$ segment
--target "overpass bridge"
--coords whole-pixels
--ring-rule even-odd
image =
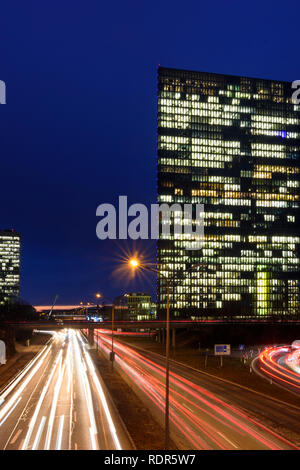
[[[251,329],[256,326],[262,326],[264,331],[277,330],[280,328],[287,328],[295,332],[299,331],[300,319],[266,319],[251,318],[247,319],[208,319],[192,320],[188,319],[184,320],[171,320],[169,324],[171,336],[170,340],[173,348],[175,348],[176,336],[176,330],[190,330],[207,332],[207,327],[213,327],[222,326],[228,330],[235,327],[246,327]],[[20,328],[40,330],[61,330],[65,328],[88,330],[88,337],[91,344],[94,342],[94,329],[103,329],[112,330],[112,321],[108,320],[97,322],[82,320],[74,320],[73,316],[72,319],[65,319],[56,321],[52,320],[28,321],[12,321],[0,322],[0,327],[6,327],[14,329]],[[166,322],[163,320],[150,320],[138,321],[116,320],[114,323],[114,330],[116,335],[118,330],[144,330],[156,333],[158,342],[165,343],[166,335]]]
[[[64,319],[61,321],[49,321],[45,320],[35,321],[6,321],[0,322],[0,326],[6,327],[4,326],[35,329],[62,329],[66,328],[85,329],[112,329],[112,321],[108,320],[99,322],[88,321],[84,320]],[[272,319],[260,319],[225,319],[177,320],[170,320],[169,324],[171,329],[182,329],[186,328],[193,329],[193,328],[197,329],[202,326],[207,325],[281,325],[300,325],[300,319],[280,319],[276,320]],[[140,321],[114,320],[114,329],[120,328],[123,329],[151,329],[149,330],[166,328],[166,320],[148,320]]]

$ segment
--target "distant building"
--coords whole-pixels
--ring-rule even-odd
[[[151,309],[150,313],[151,319],[152,320],[156,319],[157,315],[157,303],[153,301],[151,301]]]
[[[13,302],[19,300],[20,292],[20,234],[11,230],[0,230],[0,305],[10,302]]]
[[[136,321],[144,320],[155,319],[156,315],[156,304],[151,301],[151,295],[147,293],[133,292],[124,294],[116,298],[114,303],[115,305],[115,309],[116,315],[118,312],[118,318],[123,320]]]
[[[115,320],[124,321],[129,321],[128,308],[127,294],[123,294],[115,298],[114,302],[115,310]]]
[[[181,70],[160,67],[158,71],[158,202],[172,204],[199,204],[204,204],[204,231],[203,250],[189,250],[186,245],[192,238],[188,235],[174,233],[172,225],[170,235],[160,234],[157,249],[157,265],[166,267],[164,274],[170,278],[170,305],[171,317],[232,316],[279,316],[300,314],[300,235],[299,231],[300,169],[300,106],[293,103],[291,83],[279,81]],[[158,317],[164,318],[166,310],[166,285],[163,278],[157,278]],[[201,262],[203,267],[181,276],[190,266]]]

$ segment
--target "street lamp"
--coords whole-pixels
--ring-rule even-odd
[[[88,313],[88,309],[87,304],[83,304],[85,303],[81,301],[80,304],[82,311],[83,315],[86,315],[87,317]]]
[[[140,268],[152,272],[156,274],[164,279],[166,283],[166,377],[165,382],[166,386],[165,399],[165,450],[168,450],[169,446],[169,361],[170,339],[170,282],[168,277],[160,270],[152,267],[148,265],[142,263],[136,258],[132,258],[129,260],[129,264],[133,269]],[[205,264],[199,262],[198,264],[192,265],[184,271],[191,271]]]
[[[140,268],[152,272],[165,279],[166,285],[166,377],[165,382],[166,386],[165,405],[165,449],[168,450],[169,446],[169,342],[169,332],[170,310],[170,288],[169,281],[168,277],[163,274],[162,271],[141,263],[137,258],[133,258],[129,260],[129,265],[133,268]]]
[[[135,258],[133,258],[129,260],[129,264],[134,268],[138,267],[139,265],[140,267],[140,262]]]
[[[97,299],[97,309],[98,309],[97,313],[99,314],[99,299],[103,296],[99,293],[96,293],[95,296]]]
[[[111,298],[104,296],[103,296],[99,293],[97,293],[96,296],[99,300],[99,298],[106,299],[112,302],[112,319],[111,338],[111,351],[110,355],[111,365],[112,373],[113,371],[114,355],[114,322],[115,310],[115,306],[113,301]]]

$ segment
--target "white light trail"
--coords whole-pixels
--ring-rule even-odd
[[[105,413],[114,442],[117,450],[121,450],[122,448],[118,438],[116,429],[111,415],[103,389],[100,383],[90,356],[86,352],[86,347],[80,337],[79,338],[83,346],[83,350],[87,365],[94,382],[96,388]]]
[[[32,448],[32,450],[34,450],[38,449],[39,444],[40,440],[43,430],[46,421],[46,417],[44,416],[43,416],[40,423]]]
[[[51,343],[50,345],[45,346],[29,363],[23,370],[12,382],[3,392],[0,397],[0,405],[1,405],[8,394],[11,393],[16,386],[40,358],[43,354],[47,355],[52,347]]]
[[[70,398],[70,402],[69,423],[69,441],[68,445],[69,451],[71,448],[72,429],[73,415],[73,378],[74,370],[73,361],[74,345],[73,340],[74,342],[74,334],[73,330],[69,330],[69,342],[68,355],[68,363],[67,363],[69,378],[68,391]]]
[[[60,450],[61,446],[62,436],[64,421],[64,415],[61,415],[59,423],[58,433],[57,438],[56,446],[56,450]]]
[[[49,419],[47,432],[45,444],[44,449],[49,451],[51,442],[53,425],[54,421],[57,404],[60,388],[61,388],[62,380],[65,368],[65,363],[60,370],[58,379],[56,383],[50,414]],[[61,366],[61,357],[59,363]]]
[[[87,370],[85,362],[83,362],[83,358],[78,341],[78,334],[75,338],[74,347],[75,345],[75,356],[79,375],[81,383],[83,384],[84,390],[91,427],[94,436],[98,433],[96,423],[94,412],[94,408],[92,398],[90,386],[89,381],[87,375]],[[95,437],[93,439],[94,444],[96,445]],[[80,336],[79,339],[80,341]]]
[[[39,369],[42,363],[43,363],[50,351],[50,348],[49,348],[40,359],[37,364],[33,367],[31,371],[25,379],[21,386],[18,388],[11,398],[7,401],[6,405],[4,405],[0,412],[0,419],[4,419],[3,418],[10,408],[12,406],[13,406],[16,401],[21,395],[23,391],[26,387],[30,381]],[[11,384],[13,385],[9,388],[14,388],[16,384]],[[7,394],[7,391],[5,391],[5,394]]]
[[[20,401],[22,397],[19,397],[15,404],[14,405],[7,414],[2,420],[0,423],[0,426],[2,426],[2,424],[6,421],[9,416],[13,411],[16,407]]]
[[[60,350],[56,359],[53,367],[49,377],[43,389],[39,399],[32,418],[30,422],[28,431],[24,442],[22,448],[22,450],[26,450],[28,447],[31,436],[41,407],[46,394],[56,369],[61,359],[62,354],[62,350]]]
[[[97,450],[96,442],[95,439],[95,435],[91,426],[89,429],[90,434],[90,438],[91,442],[92,450]]]

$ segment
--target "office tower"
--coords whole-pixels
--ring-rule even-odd
[[[0,305],[4,304],[8,302],[13,302],[19,300],[20,290],[20,234],[15,232],[12,230],[0,230]]]
[[[157,261],[170,281],[170,303],[172,317],[273,316],[294,315],[299,313],[299,241],[299,206],[300,106],[293,103],[291,83],[286,82],[181,70],[159,67],[158,72],[158,203],[204,204],[204,241],[202,251],[188,251],[183,235],[160,235],[157,246]],[[166,305],[166,287],[163,279],[158,278],[158,316],[164,317]],[[184,271],[195,263],[203,263],[202,267],[188,273]]]

